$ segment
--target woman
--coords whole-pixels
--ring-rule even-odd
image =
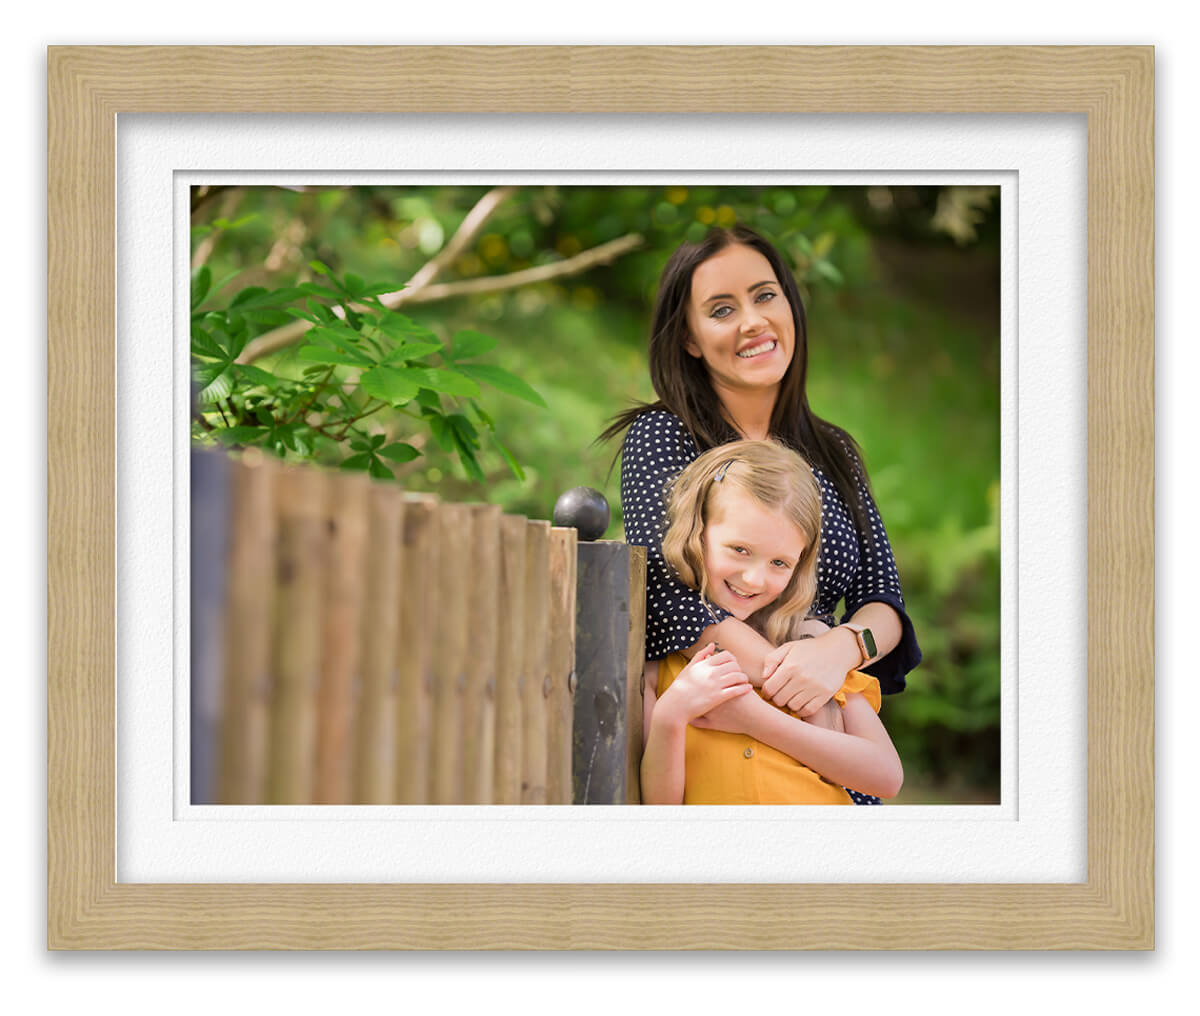
[[[905,609],[890,545],[872,498],[858,448],[846,432],[812,414],[806,395],[807,339],[804,310],[794,278],[776,249],[751,229],[712,230],[702,243],[681,245],[664,267],[653,317],[649,349],[651,379],[659,401],[621,414],[603,437],[627,430],[622,449],[621,492],[627,541],[648,548],[646,655],[653,662],[677,651],[690,655],[712,641],[733,652],[744,672],[773,702],[812,717],[840,688],[849,670],[862,669],[879,679],[884,694],[903,690],[907,673],[921,660],[920,650]],[[792,447],[810,462],[822,493],[822,545],[810,636],[775,648],[749,626],[681,584],[664,562],[661,547],[665,487],[686,465],[708,448],[741,438],[760,439],[769,437]],[[844,596],[847,611],[840,624],[834,622],[833,611]]]

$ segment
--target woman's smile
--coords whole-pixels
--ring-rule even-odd
[[[756,357],[773,351],[779,346],[775,339],[771,338],[763,342],[758,342],[754,345],[746,349],[739,350],[736,355],[741,358],[747,359]]]

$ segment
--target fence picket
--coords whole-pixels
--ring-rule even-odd
[[[430,496],[407,495],[405,499],[403,526],[403,561],[405,570],[400,592],[400,624],[395,656],[398,683],[395,713],[396,748],[395,755],[397,804],[427,804],[429,797],[431,751],[434,630],[436,598],[430,594],[430,585],[438,570],[439,546],[438,501]]]
[[[436,600],[435,647],[433,661],[433,758],[431,770],[431,804],[461,804],[463,781],[463,705],[467,648],[467,603],[469,584],[469,553],[471,546],[471,515],[466,505],[443,503],[439,508],[440,553],[438,569],[430,582]]]
[[[472,543],[470,558],[468,597],[466,607],[469,624],[465,698],[463,704],[462,747],[464,773],[463,804],[489,804],[493,800],[496,741],[496,709],[495,692],[498,644],[499,602],[499,560],[501,541],[501,508],[497,505],[471,505]]]
[[[496,695],[496,740],[494,804],[519,804],[521,799],[521,714],[520,679],[524,664],[523,641],[524,634],[526,518],[504,515],[501,521],[500,579],[499,583],[501,615],[499,620]]]
[[[525,596],[523,630],[524,664],[520,684],[521,720],[521,804],[546,804],[549,662],[548,649],[549,627],[549,546],[550,522],[531,519],[527,524],[525,564]]]
[[[314,784],[316,699],[321,663],[321,609],[327,545],[325,518],[326,473],[319,470],[285,466],[277,475],[278,536],[275,574],[276,584],[274,656],[275,680],[271,696],[267,802],[273,804],[311,804]]]
[[[230,531],[222,694],[221,767],[217,800],[219,804],[260,804],[265,796],[269,723],[268,702],[271,679],[271,644],[277,528],[274,475],[277,466],[259,453],[248,453],[235,466],[232,485],[232,518]]]
[[[329,564],[325,594],[322,666],[318,695],[317,750],[314,802],[318,804],[348,804],[352,801],[354,724],[361,685],[362,639],[368,521],[369,478],[363,472],[344,476],[331,486],[327,526],[329,533]]]
[[[550,693],[547,700],[549,730],[547,744],[547,804],[570,805],[572,796],[572,741],[574,678],[577,532],[574,528],[556,527],[551,529],[549,562],[550,582],[549,635],[549,667]]]
[[[394,802],[395,776],[394,752],[397,630],[399,622],[399,589],[402,560],[403,507],[400,491],[392,485],[373,484],[370,492],[367,565],[365,575],[364,625],[362,635],[362,688],[359,700],[355,742],[356,749],[354,802],[361,804],[389,804]]]

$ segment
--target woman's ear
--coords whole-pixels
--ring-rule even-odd
[[[702,358],[702,352],[699,346],[689,333],[686,337],[684,343],[685,350],[688,354],[697,359]]]

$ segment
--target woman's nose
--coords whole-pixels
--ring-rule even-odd
[[[763,329],[766,325],[766,318],[756,309],[751,309],[746,311],[742,319],[741,326],[742,331],[749,334],[752,334]]]

